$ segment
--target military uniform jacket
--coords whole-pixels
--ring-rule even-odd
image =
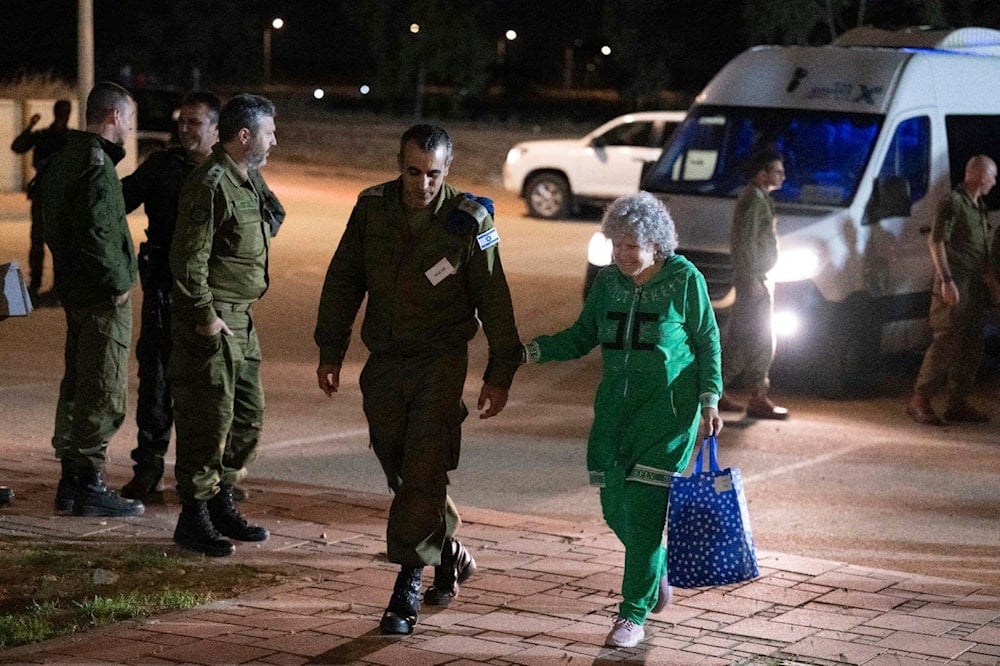
[[[401,183],[399,179],[364,190],[360,195],[327,272],[320,303],[315,338],[320,349],[320,363],[341,364],[349,344],[353,323],[365,294],[369,298],[360,336],[371,352],[408,355],[449,350],[468,344],[481,322],[489,344],[490,356],[484,378],[485,383],[507,390],[518,365],[521,347],[513,316],[511,298],[500,259],[492,217],[484,207],[445,183],[433,205],[431,224],[412,236],[401,206]],[[456,224],[455,210],[461,208],[468,224]]]
[[[213,306],[216,301],[229,304],[248,305],[260,299],[268,288],[268,254],[271,234],[263,212],[264,195],[255,187],[251,178],[242,176],[236,165],[220,144],[215,144],[210,156],[192,171],[181,190],[176,227],[170,253],[170,268],[174,278],[173,302],[175,315],[202,325],[211,324],[217,317]]]
[[[125,153],[123,148],[93,133],[69,130],[65,147],[51,158],[38,186],[44,223],[44,237],[53,257],[55,283],[61,302],[68,307],[84,307],[100,303],[110,303],[113,297],[128,292],[136,279],[136,256],[127,222],[121,184],[114,165],[123,158]]]
[[[701,411],[702,397],[722,395],[720,336],[703,275],[686,259],[676,254],[666,260],[658,273],[640,287],[613,265],[599,271],[579,318],[572,326],[556,334],[537,338],[528,345],[528,355],[539,362],[562,361],[583,357],[600,344],[603,372],[595,397],[594,422],[589,436],[587,462],[592,484],[603,486],[605,472],[617,467],[628,480],[655,485],[669,485],[672,476],[684,470],[690,458]]]
[[[748,185],[741,192],[736,202],[731,233],[731,256],[733,268],[733,282],[737,289],[737,294],[750,293],[751,285],[756,282],[763,282],[766,278],[766,273],[777,263],[778,251],[775,219],[771,197],[763,190],[755,185]]]
[[[977,205],[960,184],[941,203],[931,229],[931,241],[945,243],[949,267],[957,278],[982,277],[987,273],[989,236],[988,207],[982,197]]]
[[[189,159],[186,151],[177,147],[152,153],[133,173],[122,180],[126,211],[131,212],[143,204],[148,219],[147,242],[140,245],[140,254],[145,256],[149,263],[149,277],[144,277],[144,288],[172,289],[172,278],[169,271],[169,253],[176,223],[180,192],[186,178],[198,164]]]

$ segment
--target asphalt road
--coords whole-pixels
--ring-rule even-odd
[[[787,423],[729,420],[720,440],[722,464],[742,469],[757,546],[763,549],[1000,585],[1000,386],[995,375],[985,377],[975,398],[994,416],[992,425],[933,428],[917,426],[902,412],[906,392],[913,378],[912,360],[891,364],[881,395],[864,401],[827,401],[810,395],[807,377],[798,388],[775,386],[775,396],[793,412]],[[254,481],[277,478],[374,493],[388,493],[368,443],[356,382],[365,354],[359,341],[352,345],[342,376],[342,392],[328,400],[315,385],[316,350],[311,338],[323,275],[358,192],[381,178],[336,179],[315,168],[273,164],[264,172],[290,214],[272,248],[270,291],[255,309],[264,350],[267,414],[260,456],[250,469]],[[584,465],[585,443],[592,415],[591,402],[600,370],[596,353],[578,362],[525,367],[517,376],[506,411],[492,420],[467,420],[460,469],[452,476],[453,496],[461,504],[590,522],[601,520],[596,492],[588,487]],[[523,217],[524,204],[496,188],[476,191],[496,199],[504,265],[511,284],[523,339],[564,328],[578,315],[586,246],[596,221],[545,222]],[[22,444],[22,455],[51,458],[49,441],[62,359],[65,324],[61,310],[48,308],[0,324],[0,434]],[[28,205],[20,195],[0,195],[0,261],[27,260]],[[111,444],[110,478],[119,484],[127,480],[135,428],[131,416]],[[472,369],[466,387],[466,403],[474,408],[486,353],[481,335],[471,345]],[[140,213],[129,217],[135,239],[141,241],[146,218]],[[140,292],[133,298],[137,318]]]

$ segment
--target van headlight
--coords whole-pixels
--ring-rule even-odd
[[[767,274],[769,280],[776,283],[793,282],[811,279],[819,273],[821,266],[821,258],[818,252],[813,249],[800,247],[786,250],[779,250],[779,255],[776,264]]]
[[[592,265],[601,267],[610,265],[612,262],[612,244],[611,240],[606,238],[602,232],[595,232],[591,238],[588,247],[588,262]]]

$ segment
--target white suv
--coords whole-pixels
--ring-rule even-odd
[[[657,160],[665,142],[687,114],[682,111],[651,111],[617,116],[580,139],[535,140],[519,143],[509,150],[503,169],[504,188],[525,198],[531,216],[549,219],[565,217],[583,203],[599,203],[638,191],[643,164]]]

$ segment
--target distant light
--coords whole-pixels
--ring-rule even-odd
[[[612,53],[610,46],[605,45],[601,47],[600,51],[604,56],[608,56]]]
[[[271,24],[274,29],[279,30],[283,28],[285,24],[283,18],[277,17],[272,20]]]
[[[323,98],[325,94],[324,90],[321,88],[316,88],[313,92],[313,97],[318,100]]]
[[[369,85],[365,84],[360,86],[359,90],[362,95],[366,95],[370,93],[371,89]]]
[[[799,317],[795,313],[788,311],[779,311],[773,313],[771,321],[773,331],[776,336],[785,338],[794,336],[798,332],[800,325]]]
[[[419,33],[420,29],[420,25],[416,23],[412,23],[409,28],[410,32],[414,34],[415,34]]]
[[[516,39],[518,35],[516,31],[512,29],[505,31],[505,36],[508,41],[512,41]]]

